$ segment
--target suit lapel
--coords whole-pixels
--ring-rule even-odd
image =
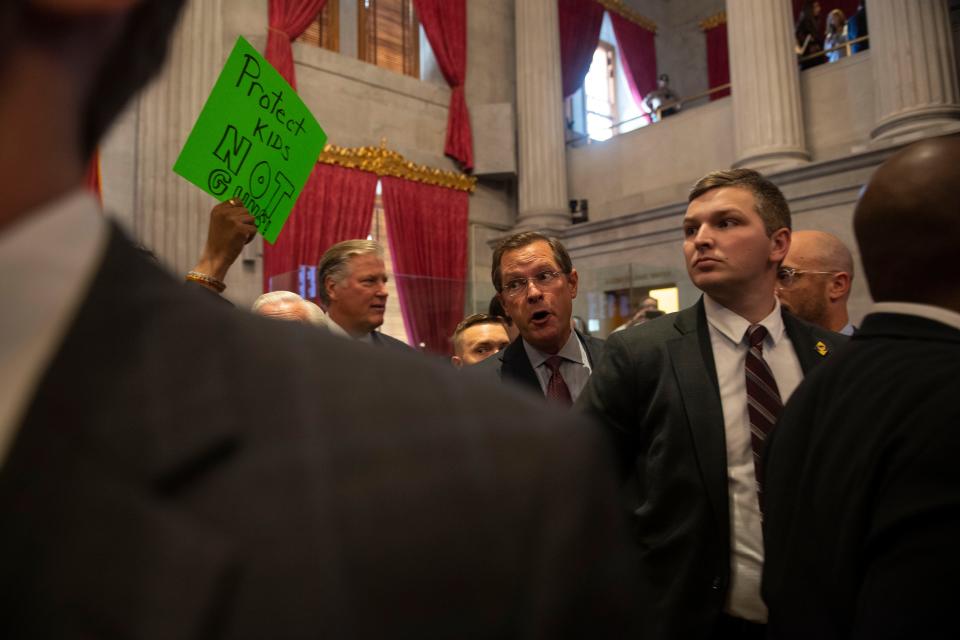
[[[509,378],[522,384],[542,395],[543,392],[536,374],[530,362],[522,343],[522,338],[518,337],[501,353],[501,378]]]
[[[702,299],[696,306],[680,311],[675,321],[675,326],[681,335],[667,342],[667,347],[689,426],[703,482],[721,530],[727,531],[728,515],[726,446],[723,414],[715,365]]]
[[[601,358],[604,344],[603,341],[589,336],[585,336],[576,331],[576,333],[580,341],[585,347],[588,359],[591,369],[597,366]]]
[[[784,310],[782,315],[786,332],[789,337],[802,369],[805,376],[810,372],[813,367],[830,355],[836,347],[832,342],[818,337],[810,329],[791,314]]]

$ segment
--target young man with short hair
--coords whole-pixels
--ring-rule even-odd
[[[744,169],[710,173],[694,185],[683,221],[683,250],[689,277],[704,294],[696,305],[613,335],[578,405],[598,417],[609,429],[619,450],[643,560],[640,578],[651,598],[639,604],[647,638],[762,638],[766,610],[760,598],[760,575],[763,558],[759,463],[764,439],[783,404],[806,372],[830,355],[841,337],[808,325],[783,312],[774,293],[778,269],[790,246],[791,224],[788,206],[779,189],[755,171]]]

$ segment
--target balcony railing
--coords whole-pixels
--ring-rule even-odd
[[[677,107],[707,98],[716,93],[731,89],[732,84],[728,83],[711,88],[706,91],[680,98],[674,101],[661,104],[655,113],[647,113],[617,122],[613,122],[609,127],[612,131],[611,137],[626,133],[620,129],[625,125],[639,120],[652,118],[651,125],[661,120],[664,111],[673,107]],[[837,46],[806,56],[797,59],[800,64],[817,58],[826,57],[829,53],[840,50],[844,50],[847,56],[853,55],[852,46],[869,41],[869,35],[865,35]],[[589,134],[578,134],[565,142],[567,147],[575,147],[592,144],[599,141],[591,139]]]

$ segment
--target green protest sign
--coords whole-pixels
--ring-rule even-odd
[[[173,168],[174,171],[219,200],[239,199],[255,218],[259,232],[271,243],[275,242],[324,146],[327,136],[300,98],[282,77],[244,38],[240,36]]]

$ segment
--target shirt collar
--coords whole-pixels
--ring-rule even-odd
[[[923,304],[903,302],[885,302],[874,304],[870,313],[896,313],[917,316],[945,324],[956,329],[960,329],[960,314],[942,307]]]
[[[542,365],[546,360],[554,355],[558,355],[567,360],[580,364],[584,364],[579,341],[576,331],[571,330],[570,336],[567,341],[557,354],[548,354],[541,351],[532,346],[524,339],[521,340],[529,360],[534,369]]]
[[[331,333],[343,338],[369,344],[373,344],[373,339],[371,334],[367,333],[355,339],[328,314],[324,318],[324,322]]]
[[[742,343],[747,330],[752,323],[714,300],[704,293],[704,306],[708,323],[716,330],[734,344]],[[779,300],[775,298],[775,304],[772,312],[758,323],[766,328],[768,333],[768,339],[774,347],[783,336],[785,331]]]

